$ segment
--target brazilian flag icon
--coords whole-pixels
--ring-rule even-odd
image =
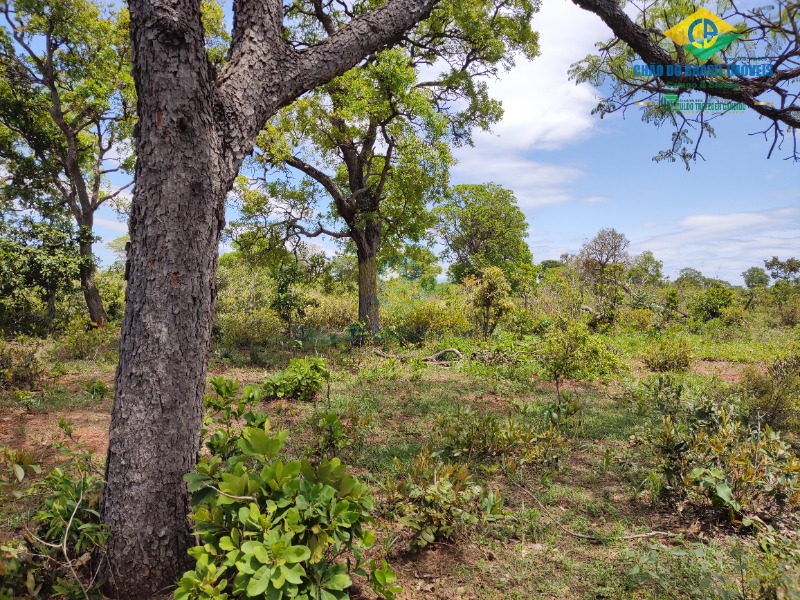
[[[711,56],[725,48],[741,36],[733,27],[716,15],[705,8],[701,8],[675,26],[664,32],[664,35],[679,45],[702,61],[707,61]]]

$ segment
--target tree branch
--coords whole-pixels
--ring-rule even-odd
[[[757,113],[777,122],[781,122],[790,127],[800,128],[800,117],[795,110],[778,109],[770,105],[760,103],[755,99],[760,95],[772,90],[775,83],[783,78],[784,74],[777,73],[771,76],[738,79],[739,88],[716,88],[709,85],[714,79],[710,77],[682,76],[668,76],[660,77],[663,81],[671,83],[692,83],[707,90],[709,94],[735,102],[741,102]],[[615,0],[572,0],[576,5],[599,16],[612,31],[618,37],[628,44],[641,58],[646,63],[653,63],[666,65],[675,64],[671,56],[651,38],[650,33],[632,21]]]
[[[327,82],[353,67],[366,56],[398,41],[405,31],[429,15],[438,0],[394,0],[355,19],[330,35],[324,42],[302,51],[296,51],[282,37],[283,8],[279,0],[234,0],[234,29],[229,59],[217,80],[215,115],[223,140],[226,177],[232,182],[245,156],[251,152],[257,134],[271,116],[305,92]]]

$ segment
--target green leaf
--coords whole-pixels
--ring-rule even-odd
[[[308,560],[311,556],[311,550],[307,547],[298,545],[288,547],[284,552],[283,556],[287,563],[299,563]]]
[[[219,546],[221,550],[226,551],[230,551],[235,549],[235,546],[230,536],[223,536],[219,541]]]
[[[306,574],[305,569],[299,564],[295,564],[283,567],[284,571],[284,575],[287,581],[295,585],[299,585],[302,583],[302,579]]]
[[[269,585],[272,572],[268,566],[264,565],[251,577],[246,589],[247,595],[253,597],[262,595],[267,589]]]

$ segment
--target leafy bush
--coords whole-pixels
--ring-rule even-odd
[[[0,390],[17,390],[26,389],[31,390],[39,386],[45,372],[44,366],[38,357],[38,346],[33,344],[6,343],[0,340]]]
[[[344,554],[351,554],[355,560],[351,570],[366,576],[360,551],[374,543],[373,533],[368,528],[373,502],[364,485],[350,475],[337,458],[322,461],[315,467],[305,460],[284,462],[278,458],[289,434],[285,431],[272,433],[266,416],[252,410],[261,395],[257,388],[246,388],[239,399],[237,385],[226,379],[214,384],[216,395],[206,402],[222,419],[219,428],[206,440],[212,455],[201,458],[195,472],[185,476],[192,494],[192,519],[201,544],[188,551],[196,563],[194,569],[184,574],[174,595],[176,599],[260,597],[271,598],[348,598],[347,589],[351,584],[349,561],[344,563]],[[383,564],[378,575],[373,567],[373,580],[383,583],[387,598],[392,592],[392,572]]]
[[[416,300],[406,305],[402,311],[392,315],[390,322],[395,328],[397,338],[402,342],[416,343],[440,337],[447,334],[466,334],[471,327],[466,315],[456,306],[448,304],[436,298],[427,298],[422,300]]]
[[[263,387],[265,394],[268,398],[283,398],[310,401],[322,388],[323,382],[329,379],[330,374],[323,358],[304,357],[291,360],[289,366],[284,370],[272,376],[267,376]]]
[[[714,506],[724,509],[735,523],[749,526],[800,504],[800,460],[776,432],[769,427],[750,429],[735,418],[735,407],[730,404],[717,404],[705,397],[687,402],[674,413],[663,416],[662,429],[655,445],[661,458],[661,468],[670,490],[694,498],[706,498]]]
[[[689,341],[685,338],[672,335],[660,336],[655,343],[645,349],[642,354],[642,359],[649,370],[658,372],[675,371],[685,370],[690,366],[692,357]]]
[[[316,294],[312,296],[314,302],[307,307],[303,324],[316,330],[324,332],[336,331],[341,332],[351,323],[357,320],[357,313],[358,301],[357,296],[351,294],[329,295]]]
[[[490,266],[483,270],[477,283],[472,284],[471,301],[473,312],[473,316],[485,340],[493,333],[500,320],[513,306],[510,300],[511,288],[501,268]]]
[[[232,349],[245,348],[264,344],[274,339],[282,337],[283,325],[279,316],[269,305],[275,285],[265,268],[245,268],[238,265],[232,266],[221,260],[218,272],[218,296],[215,304],[214,331],[215,340],[224,347]]]
[[[724,325],[730,327],[739,327],[745,324],[747,319],[746,317],[746,313],[743,307],[739,306],[730,306],[723,309],[722,312],[721,319]]]
[[[34,531],[26,533],[26,540],[17,540],[0,546],[0,598],[29,597],[50,597],[83,598],[92,590],[96,593],[103,581],[97,579],[98,567],[108,535],[108,529],[100,522],[99,499],[102,483],[98,465],[94,461],[92,451],[83,450],[83,443],[76,439],[68,422],[58,423],[71,441],[55,443],[56,448],[64,460],[61,465],[52,469],[44,478],[24,487],[27,476],[41,472],[40,468],[34,464],[32,455],[19,451],[6,451],[0,466],[9,469],[13,476],[7,478],[0,474],[0,500],[5,501],[9,498],[33,498],[40,503],[33,516]]]
[[[654,315],[653,311],[647,308],[631,308],[620,311],[616,321],[632,331],[645,331],[651,328],[654,321]]]
[[[744,404],[752,422],[764,421],[774,428],[800,432],[800,350],[795,346],[781,357],[777,358],[767,365],[765,374],[752,367],[743,373],[740,383],[744,398]]]
[[[495,491],[485,489],[474,482],[466,466],[440,460],[427,448],[415,457],[410,469],[406,469],[395,457],[396,477],[389,477],[386,484],[387,498],[387,510],[412,530],[410,544],[412,549],[422,548],[438,540],[451,539],[457,532],[477,525],[481,519],[492,520],[502,515],[502,499]]]
[[[778,322],[785,327],[794,327],[800,324],[800,293],[796,293],[778,306],[777,311]]]
[[[702,321],[706,321],[723,316],[723,310],[731,306],[734,301],[734,293],[731,289],[718,285],[714,285],[702,291],[697,294],[690,304],[690,311],[693,317]]]
[[[366,438],[367,430],[373,418],[372,413],[364,413],[356,403],[350,403],[345,410],[340,412],[331,409],[316,411],[311,416],[311,426],[316,438],[315,444],[311,445],[308,450],[308,455],[319,459],[324,458],[332,459],[345,451],[359,452],[362,448]]]
[[[621,366],[616,356],[610,352],[599,338],[591,333],[584,322],[576,320],[563,320],[546,333],[541,344],[536,350],[535,355],[542,368],[543,373],[547,378],[555,383],[557,398],[561,396],[560,385],[566,379],[585,379],[603,376],[618,372]]]
[[[91,401],[100,401],[106,398],[110,392],[109,388],[102,380],[96,379],[90,382],[85,386],[85,390]]]
[[[354,347],[361,347],[369,341],[371,337],[369,326],[365,323],[356,321],[346,327],[345,331],[347,339],[350,345]]]
[[[628,587],[645,587],[653,589],[653,597],[691,598],[696,599],[765,600],[800,597],[800,547],[797,540],[777,534],[768,527],[767,533],[759,535],[758,544],[747,546],[738,543],[725,555],[718,550],[701,543],[696,543],[675,547],[650,544],[647,550],[636,552],[634,565],[627,573]]]
[[[505,418],[490,414],[480,414],[471,409],[465,409],[452,416],[438,418],[436,435],[437,445],[445,455],[462,460],[499,463],[513,472],[518,468],[526,464],[551,464],[557,461],[565,445],[566,441],[557,429],[550,424],[540,430],[532,426],[511,418]]]
[[[104,328],[95,327],[85,316],[71,321],[67,326],[64,334],[56,340],[54,355],[59,360],[100,360],[112,362],[117,359],[120,330],[110,325]]]

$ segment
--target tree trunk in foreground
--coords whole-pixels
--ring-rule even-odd
[[[180,32],[146,27],[157,16],[131,4],[132,32],[136,52],[133,72],[137,82],[139,122],[135,195],[130,221],[131,244],[128,259],[128,286],[110,434],[102,515],[113,533],[108,550],[118,591],[123,598],[148,598],[175,582],[186,569],[190,542],[189,503],[183,476],[194,469],[199,448],[207,353],[210,343],[216,262],[226,189],[222,187],[219,138],[213,126],[211,80],[203,48],[198,3],[184,2],[191,15]],[[179,43],[178,34],[197,43]]]
[[[126,599],[151,598],[175,585],[188,561],[186,550],[191,545],[188,491],[181,477],[193,469],[197,460],[212,319],[216,264],[226,194],[266,120],[298,96],[346,71],[367,55],[398,40],[404,31],[428,15],[437,0],[395,0],[358,18],[313,47],[297,52],[283,39],[282,4],[276,0],[234,0],[234,24],[227,64],[216,77],[206,57],[198,0],[129,0],[138,106],[136,183],[130,220],[131,242],[127,264],[128,284],[110,433],[102,514],[111,531],[108,553],[115,596]]]

